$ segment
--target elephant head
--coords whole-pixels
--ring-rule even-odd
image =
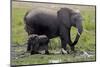
[[[37,53],[39,45],[38,40],[38,35],[34,34],[30,35],[29,34],[28,40],[28,44],[27,51],[35,53]]]
[[[39,38],[38,41],[39,43],[38,52],[42,54],[49,54],[48,50],[48,46],[49,40],[47,36],[45,35],[39,35],[38,38]]]
[[[66,38],[68,43],[69,43],[70,46],[71,44],[71,49],[74,50],[74,45],[77,44],[78,41],[83,30],[82,21],[82,17],[79,10],[74,10],[67,8],[61,8],[57,13],[58,18],[61,24],[62,22],[63,26],[67,29],[65,30],[69,30],[66,32],[70,32],[70,30],[72,26],[76,27],[78,32],[77,33],[76,37],[73,43],[72,43],[70,35],[70,33],[68,33],[68,38]]]

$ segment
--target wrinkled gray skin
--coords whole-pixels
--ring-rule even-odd
[[[25,24],[25,29],[29,36],[30,35],[34,34],[41,35],[45,35],[50,39],[57,37],[60,37],[61,41],[61,48],[63,49],[62,52],[63,54],[68,52],[64,52],[66,51],[66,45],[69,44],[71,48],[72,51],[74,51],[74,48],[78,41],[83,30],[82,23],[82,18],[80,12],[77,10],[73,10],[69,8],[62,8],[60,9],[54,13],[51,12],[51,13],[48,11],[52,11],[54,10],[49,10],[49,9],[42,11],[44,10],[36,10],[34,9],[26,13],[24,18]],[[78,32],[75,39],[73,43],[72,44],[70,33],[71,35],[70,31],[72,26],[76,27],[78,30]],[[29,49],[29,46],[28,47]]]
[[[33,54],[39,54],[37,53],[44,54],[49,54],[48,49],[48,44],[49,40],[47,36],[45,35],[41,35],[39,36],[35,34],[31,35],[30,35],[28,39],[28,45],[30,45],[30,47],[28,49],[30,48],[30,53]]]

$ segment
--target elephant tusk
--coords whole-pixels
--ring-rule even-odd
[[[80,36],[81,35],[78,30],[77,28],[78,33],[77,31],[77,34]]]
[[[78,31],[78,35],[80,36],[81,35]]]

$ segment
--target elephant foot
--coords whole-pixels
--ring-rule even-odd
[[[45,51],[45,55],[46,53],[48,56],[49,52],[50,51]]]
[[[66,50],[62,48],[61,51],[62,54],[68,54],[68,50],[67,52]]]
[[[26,51],[26,53],[30,53],[30,51]]]
[[[26,52],[30,52],[32,50],[28,49],[27,48]]]
[[[32,51],[31,50],[31,55],[36,54],[40,54],[38,52]]]
[[[30,53],[32,51],[30,50],[26,50],[26,53]]]
[[[71,51],[75,51],[75,46],[71,46]]]
[[[49,51],[43,50],[42,51],[38,51],[39,54],[49,54]]]
[[[45,54],[45,50],[41,50],[43,51],[38,51],[39,54]]]
[[[43,51],[34,52],[36,51],[31,51],[31,55],[36,54],[47,54],[48,56],[49,52],[50,51],[41,50]]]

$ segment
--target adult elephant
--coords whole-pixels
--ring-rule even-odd
[[[55,11],[56,10],[44,9],[46,10],[40,9],[32,9],[32,10],[27,12],[25,15],[24,19],[25,23],[25,29],[29,36],[33,34],[41,35],[45,35],[50,39],[54,38],[55,37],[59,36],[61,40],[62,53],[67,53],[66,49],[66,45],[69,44],[71,48],[72,51],[74,51],[75,43],[76,45],[78,41],[81,34],[83,30],[82,23],[82,17],[79,11],[80,10],[73,10],[69,8],[60,8],[59,10]],[[72,26],[76,27],[78,30],[78,32],[75,39],[73,43],[72,43],[71,39],[70,32]],[[30,49],[30,45],[28,45],[28,49],[27,51],[31,50]],[[56,12],[53,12],[54,11]]]

